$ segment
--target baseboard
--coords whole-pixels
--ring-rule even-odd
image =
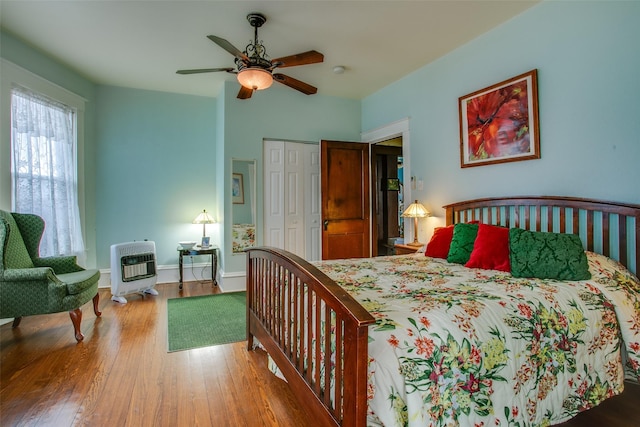
[[[219,286],[223,292],[243,291],[246,290],[246,272],[243,271],[239,272],[227,272],[221,271],[220,274]]]
[[[218,284],[223,292],[238,291],[242,291],[246,289],[246,274],[244,271],[238,272],[226,272],[219,270],[216,277]],[[185,266],[183,273],[183,279],[185,282],[211,280],[211,263],[202,263]],[[179,269],[177,265],[168,265],[166,266],[158,266],[156,270],[158,284],[165,283],[177,283],[179,280]],[[110,269],[100,269],[101,276],[99,282],[99,288],[111,288],[111,273]]]
[[[211,280],[211,263],[199,263],[201,264],[186,265],[183,270],[183,280],[187,282],[192,281],[196,281]],[[177,265],[168,265],[166,266],[159,266],[156,268],[157,278],[157,283],[175,283],[179,282],[179,269]],[[100,269],[101,276],[99,282],[99,288],[111,288],[111,269]],[[219,271],[217,279],[220,280]]]

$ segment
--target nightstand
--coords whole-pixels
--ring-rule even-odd
[[[420,246],[415,246],[404,244],[395,244],[394,247],[395,253],[396,255],[411,254],[417,252],[424,245]]]
[[[204,248],[196,245],[193,249],[184,249],[180,247],[177,248],[179,255],[179,289],[182,290],[183,288],[183,256],[211,255],[212,263],[212,281],[214,286],[217,286],[216,276],[217,272],[217,268],[218,258],[217,254],[218,248],[217,246],[211,246]]]

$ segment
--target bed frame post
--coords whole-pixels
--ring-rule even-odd
[[[253,349],[253,337],[258,340],[278,367],[294,393],[309,410],[319,425],[353,426],[366,427],[367,413],[368,327],[376,321],[355,299],[318,269],[301,258],[284,250],[264,247],[247,249],[247,328],[248,350]]]
[[[248,255],[246,258],[246,296],[247,300],[246,307],[246,326],[247,348],[248,351],[254,350],[254,343],[253,336],[250,325],[251,317],[250,302],[253,301],[253,291],[254,287],[248,284],[254,282],[254,275],[255,273],[251,263],[251,259]]]

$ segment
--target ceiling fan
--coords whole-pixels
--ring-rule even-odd
[[[323,62],[324,55],[314,50],[275,59],[268,59],[264,45],[258,39],[258,30],[266,21],[266,17],[259,13],[249,13],[246,18],[254,29],[254,40],[247,45],[244,51],[241,51],[225,39],[212,35],[206,37],[230,53],[235,57],[236,68],[217,68],[182,70],[178,70],[176,74],[192,74],[225,71],[236,75],[241,87],[237,99],[249,99],[255,90],[261,90],[270,87],[274,80],[301,92],[307,95],[315,94],[318,88],[284,74],[272,72],[277,68],[282,68]]]

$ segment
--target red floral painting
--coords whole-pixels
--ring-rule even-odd
[[[529,72],[465,96],[459,99],[461,140],[461,166],[464,167],[540,158],[539,148],[536,69]]]

